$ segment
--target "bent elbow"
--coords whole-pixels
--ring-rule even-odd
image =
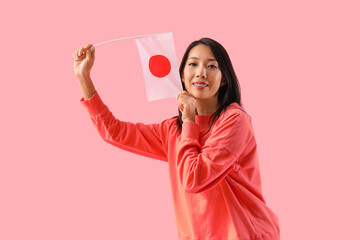
[[[193,182],[186,182],[182,184],[184,190],[188,193],[189,193],[193,194],[202,192],[204,189],[204,187],[202,186],[197,185]]]
[[[201,192],[201,189],[187,186],[188,187],[184,187],[184,190],[188,193],[194,194],[197,193]]]

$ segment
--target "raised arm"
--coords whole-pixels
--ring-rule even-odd
[[[107,106],[102,101],[99,95],[95,89],[94,85],[90,77],[90,72],[95,60],[95,48],[92,48],[91,43],[78,49],[73,52],[74,62],[74,74],[79,84],[83,97],[80,101],[89,113],[93,124],[99,133],[103,140],[122,149],[141,155],[165,161],[167,161],[167,157],[164,150],[162,137],[160,128],[161,124],[149,124],[124,122],[115,118]]]
[[[133,153],[160,160],[167,161],[167,156],[165,152],[166,147],[164,147],[163,142],[166,142],[166,136],[161,134],[161,124],[164,123],[154,124],[134,123],[121,121],[115,118],[111,111],[109,109],[102,101],[97,91],[90,99],[86,100],[83,97],[80,101],[89,113],[92,122],[95,127],[104,141],[122,149]]]

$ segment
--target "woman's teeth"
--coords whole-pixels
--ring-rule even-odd
[[[209,85],[205,84],[203,84],[193,83],[193,85],[201,87],[205,87]]]

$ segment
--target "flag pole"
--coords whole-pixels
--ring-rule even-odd
[[[158,35],[171,33],[172,32],[169,32],[165,33],[160,33],[156,34],[144,35],[129,37],[122,38],[118,39],[111,40],[104,42],[93,45],[93,47],[91,49],[95,47],[96,46],[97,46],[108,43],[116,41],[125,40],[125,39],[138,38],[152,36]]]

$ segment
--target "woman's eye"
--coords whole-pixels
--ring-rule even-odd
[[[190,63],[187,65],[192,66],[196,66],[196,64],[194,63]],[[209,67],[214,68],[218,68],[214,65],[209,65]]]

